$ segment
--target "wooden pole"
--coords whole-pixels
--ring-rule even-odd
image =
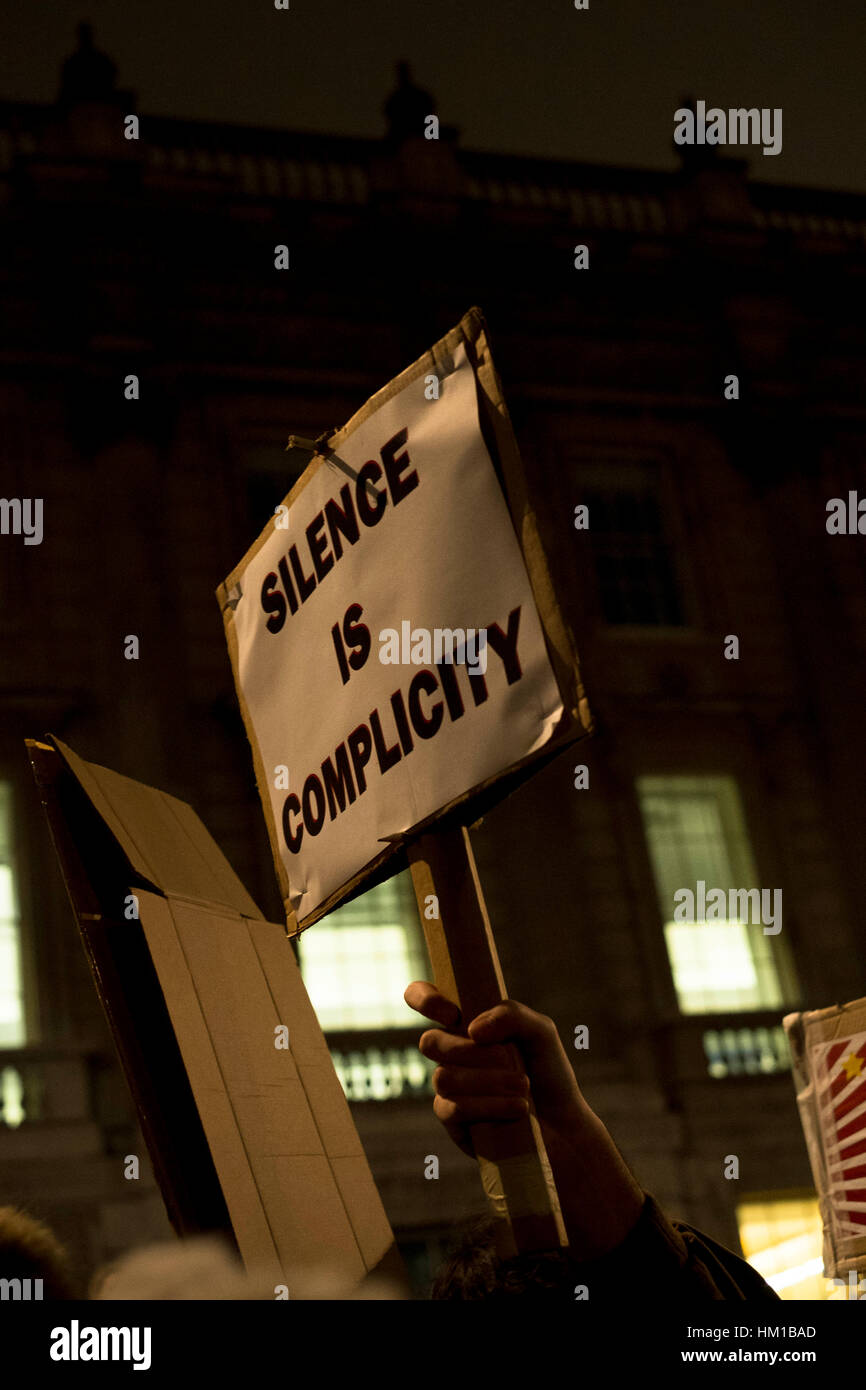
[[[461,1009],[461,1033],[476,1016],[507,998],[504,982],[467,829],[463,826],[429,832],[408,845],[407,850],[415,894],[437,988]],[[530,1102],[530,1113],[525,1119],[477,1123],[470,1130],[485,1193],[495,1223],[497,1248],[502,1259],[520,1252],[557,1249],[568,1244],[552,1173],[537,1120]],[[525,1071],[517,1047],[511,1043],[507,1048],[514,1068]],[[438,901],[438,918],[428,916],[426,910],[431,894]]]

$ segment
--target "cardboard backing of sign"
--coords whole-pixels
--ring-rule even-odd
[[[820,1206],[824,1232],[824,1275],[833,1279],[854,1271],[866,1272],[866,998],[838,1006],[790,1014],[783,1021],[791,1049],[797,1102]]]
[[[319,1289],[324,1273],[336,1289],[349,1290],[375,1269],[399,1278],[401,1261],[328,1049],[303,983],[284,926],[266,921],[200,820],[185,802],[81,759],[59,739],[27,743],[92,972],[133,1094],[170,1218],[179,1234],[218,1230],[233,1238],[246,1265],[301,1298],[307,1281]],[[132,894],[138,901],[138,918],[127,918]]]
[[[366,402],[345,426],[322,442],[325,452],[317,454],[284,499],[283,506],[289,507],[347,438],[387,402],[419,377],[448,375],[454,350],[462,343],[474,373],[481,432],[510,513],[542,627],[545,644],[564,710],[551,738],[540,749],[475,786],[404,832],[310,913],[299,920],[291,904],[289,881],[280,850],[280,831],[274,819],[262,756],[240,679],[238,641],[232,617],[239,598],[241,576],[274,531],[270,522],[217,591],[242,716],[251,746],[256,776],[290,934],[294,935],[364,890],[406,867],[406,842],[433,827],[472,823],[575,740],[592,731],[592,720],[582,681],[575,639],[556,595],[501,384],[492,359],[487,328],[481,310],[475,307],[441,340]]]

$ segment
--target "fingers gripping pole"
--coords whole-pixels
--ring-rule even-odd
[[[407,848],[415,895],[438,990],[460,1007],[462,1035],[471,1020],[507,997],[495,944],[466,827],[461,827],[424,834]],[[503,1259],[518,1252],[555,1249],[568,1244],[553,1177],[535,1112],[522,1119],[474,1124],[470,1131],[488,1204],[496,1225],[497,1248]],[[515,1069],[525,1070],[517,1047],[508,1046]]]

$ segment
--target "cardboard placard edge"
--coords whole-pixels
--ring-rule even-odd
[[[134,871],[147,881],[153,890],[164,895],[174,890],[176,897],[188,896],[190,900],[205,906],[236,912],[248,917],[262,918],[262,914],[204,824],[189,804],[159,789],[84,759],[56,736],[51,733],[48,738],[100,817]],[[234,896],[232,902],[220,897],[203,898],[199,893],[186,895],[167,886],[156,867],[148,861],[144,852],[135,841],[129,823],[110,799],[97,774],[102,771],[109,773],[121,782],[128,782],[149,792],[171,811],[184,833],[185,829],[173,806],[179,805],[190,811],[206,834],[208,853],[213,846],[220,855],[211,866],[214,876],[223,887],[230,889]],[[191,842],[195,851],[204,857],[204,847]]]

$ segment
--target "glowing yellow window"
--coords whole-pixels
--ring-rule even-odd
[[[420,1017],[403,1002],[403,992],[410,981],[429,975],[409,873],[403,873],[372,889],[306,930],[299,939],[299,958],[304,981],[322,1028],[334,1031],[418,1026]]]
[[[747,894],[759,886],[736,782],[728,776],[639,776],[637,792],[664,925],[665,942],[681,1013],[688,1014],[728,1013],[779,1008],[795,998],[794,976],[783,937],[762,930],[768,923],[755,921]],[[728,914],[723,920],[709,921],[698,915],[701,883],[705,894],[720,888],[726,896]],[[686,888],[695,910],[695,920],[675,920],[679,893]],[[747,920],[730,914],[730,903],[742,908]],[[732,888],[742,896],[731,898]]]
[[[847,1288],[823,1277],[822,1226],[816,1196],[799,1193],[754,1196],[737,1205],[737,1220],[744,1255],[783,1300],[845,1300]]]

